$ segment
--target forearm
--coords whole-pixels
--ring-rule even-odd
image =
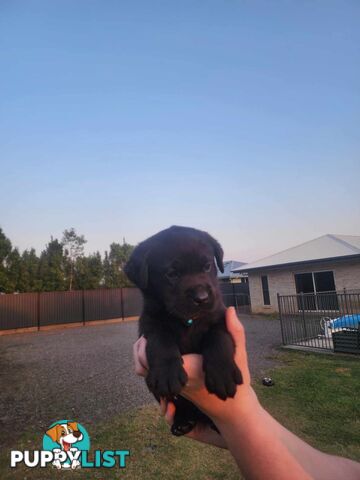
[[[360,480],[360,464],[348,459],[324,453],[314,448],[281,425],[261,406],[253,390],[250,388],[253,399],[249,398],[251,406],[246,406],[249,401],[242,402],[236,415],[236,405],[232,406],[235,413],[231,416],[233,423],[226,416],[224,422],[217,420],[216,423],[224,439],[240,468],[247,462],[253,471],[253,465],[252,458],[256,458],[257,468],[266,468],[266,461],[271,465],[276,465],[275,459],[280,459],[284,466],[291,467],[282,452],[283,448],[309,476],[315,480],[337,480],[342,477],[348,480]],[[255,447],[255,457],[251,450],[250,440],[258,444],[259,450],[268,456],[259,455]],[[245,443],[245,449],[239,444],[242,438]],[[273,478],[280,478],[281,469],[278,475]],[[241,454],[249,457],[241,459]],[[267,479],[272,477],[265,475]],[[258,464],[261,459],[262,465]],[[252,478],[250,475],[245,478]]]
[[[360,464],[351,460],[333,455],[329,455],[318,450],[312,447],[308,444],[292,433],[275,420],[267,411],[262,408],[262,420],[267,429],[272,431],[279,441],[283,444],[302,466],[311,476],[314,480],[337,480],[340,478],[346,478],[346,480],[360,480]]]
[[[212,436],[205,432],[193,432],[196,439],[222,447],[230,450],[247,479],[265,478],[286,478],[288,471],[294,472],[290,478],[312,478],[316,480],[337,480],[342,477],[348,480],[360,480],[360,463],[341,457],[326,454],[314,448],[289,431],[274,419],[260,404],[252,387],[245,389],[243,385],[239,390],[243,393],[233,399],[227,399],[220,409],[204,410],[213,420],[221,432],[221,437],[214,432]],[[189,398],[201,408],[202,406],[197,395]],[[294,477],[296,470],[304,476],[305,471],[308,476],[302,477]],[[271,477],[267,469],[272,469],[275,465],[277,470],[272,470],[274,476]],[[202,399],[205,394],[201,394]]]
[[[193,354],[183,356],[185,370],[188,375],[188,381],[180,393],[211,418],[219,429],[221,436],[212,431],[194,431],[189,435],[195,439],[223,447],[228,447],[243,473],[248,480],[285,480],[292,479],[337,480],[341,478],[348,480],[360,480],[360,464],[344,458],[325,454],[312,447],[282,426],[261,407],[254,391],[250,385],[250,377],[247,359],[244,329],[236,316],[234,309],[228,308],[226,315],[227,329],[234,339],[236,347],[235,361],[242,373],[244,383],[238,387],[234,398],[228,398],[223,402],[217,396],[209,393],[205,386],[202,356]],[[140,343],[135,350],[135,361],[138,373],[144,375],[148,368],[144,349],[138,350]],[[140,363],[138,357],[143,359]]]
[[[245,417],[241,415],[234,415],[232,422],[217,420],[216,424],[229,448],[239,467],[247,480],[287,480],[291,477],[292,480],[300,480],[311,479],[311,477],[281,441],[278,437],[273,434],[272,430],[262,423],[262,419],[263,415],[261,406],[259,405],[254,407],[253,411]]]
[[[302,480],[311,478],[297,461],[267,425],[263,425],[263,410],[259,403],[255,393],[249,384],[249,376],[246,363],[242,361],[245,381],[243,385],[239,386],[234,398],[227,398],[225,402],[208,393],[198,372],[202,372],[202,357],[192,355],[183,357],[186,370],[190,376],[186,388],[182,390],[182,395],[193,403],[212,419],[242,472],[248,480],[288,480],[290,471],[292,480]]]

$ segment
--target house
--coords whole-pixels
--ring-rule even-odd
[[[224,266],[224,272],[217,271],[217,276],[220,282],[225,283],[247,283],[248,279],[247,277],[247,273],[234,272],[233,270],[241,267],[247,264],[243,262],[231,260],[223,262]]]
[[[233,273],[248,273],[251,304],[253,313],[270,313],[278,311],[277,294],[284,295],[294,295],[298,293],[316,293],[360,289],[360,236],[326,234],[320,237],[235,269]]]

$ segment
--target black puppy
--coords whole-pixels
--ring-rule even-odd
[[[178,395],[187,381],[187,375],[183,367],[182,354],[197,353],[202,354],[206,386],[209,392],[215,394],[222,400],[235,395],[237,385],[242,383],[242,376],[234,361],[234,343],[225,326],[225,308],[218,284],[217,275],[214,259],[215,258],[219,269],[223,272],[223,252],[220,244],[207,233],[191,228],[174,226],[156,234],[138,245],[133,252],[125,268],[125,272],[131,281],[141,289],[144,299],[144,306],[139,325],[139,335],[144,335],[147,340],[146,352],[149,366],[149,371],[146,380],[148,387],[158,400],[165,397],[174,401],[176,408],[175,420],[171,430],[174,435],[185,435],[199,422],[212,424],[211,420],[187,400]]]

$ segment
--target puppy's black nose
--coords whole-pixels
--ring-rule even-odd
[[[79,438],[81,436],[81,432],[79,431],[75,431],[77,430],[73,431],[73,434],[75,438]]]
[[[190,295],[193,301],[198,305],[200,305],[208,302],[209,300],[209,295],[207,291],[203,288],[197,288],[192,290],[191,289]]]

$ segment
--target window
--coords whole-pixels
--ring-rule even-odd
[[[336,290],[335,285],[333,273],[332,271],[325,271],[321,272],[315,272],[314,275],[315,287],[317,292],[332,292]]]
[[[262,287],[263,295],[264,305],[270,305],[270,299],[268,281],[268,277],[266,276],[261,276]]]
[[[321,272],[305,273],[295,274],[295,278],[296,288],[297,293],[312,293],[335,292],[335,285],[333,273],[332,271],[323,271]]]
[[[313,274],[311,273],[302,273],[300,274],[295,274],[295,278],[296,290],[297,293],[314,293],[314,289]]]
[[[331,271],[322,271],[320,272],[300,273],[295,275],[296,293],[304,293],[304,299],[298,298],[298,305],[300,310],[338,310],[337,296],[334,292],[336,291],[333,272]]]

